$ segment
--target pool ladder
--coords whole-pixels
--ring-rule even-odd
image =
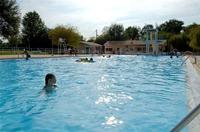
[[[197,59],[193,53],[189,51],[186,51],[183,56],[188,55],[186,53],[187,53],[191,54],[187,56],[187,58],[182,62],[181,67],[191,56],[194,60],[193,64],[197,64]]]
[[[170,131],[173,132],[179,132],[185,127],[196,117],[197,117],[200,112],[200,104],[197,106],[185,117]]]

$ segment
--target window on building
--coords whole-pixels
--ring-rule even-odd
[[[112,51],[112,48],[106,48],[106,51]]]
[[[141,51],[141,48],[137,48],[137,51]]]

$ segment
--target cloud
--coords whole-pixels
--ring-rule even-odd
[[[135,25],[142,26],[149,23],[154,24],[159,24],[170,19],[174,18],[182,20],[187,24],[195,22],[200,23],[200,14],[199,16],[200,8],[200,0],[175,0],[177,1],[171,0],[111,0],[18,0],[22,14],[22,17],[26,13],[34,10],[38,12],[48,27],[52,28],[59,24],[63,24],[65,25],[69,24],[78,27],[79,31],[86,37],[95,36],[95,29],[101,30],[104,26],[108,26],[113,23],[119,23],[124,24],[125,27],[131,25]]]

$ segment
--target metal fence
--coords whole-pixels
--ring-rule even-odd
[[[60,48],[61,49],[57,48],[29,48],[31,49],[27,50],[30,54],[39,54],[43,55],[54,54],[70,54],[70,51],[69,50],[65,50]],[[19,47],[21,48],[0,48],[0,55],[16,55],[23,54],[25,48],[23,47]]]

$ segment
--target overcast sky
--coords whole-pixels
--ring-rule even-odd
[[[95,30],[97,29],[99,34],[100,34],[104,26],[109,26],[114,23],[123,24],[124,27],[137,25],[142,27],[146,24],[160,24],[168,20],[173,18],[184,21],[186,25],[193,23],[193,22],[200,23],[200,0],[16,0],[19,4],[22,16],[26,13],[30,11],[37,11],[40,15],[42,19],[49,28],[53,28],[57,25],[71,25],[77,27],[79,31],[83,36],[87,38],[95,36]]]

